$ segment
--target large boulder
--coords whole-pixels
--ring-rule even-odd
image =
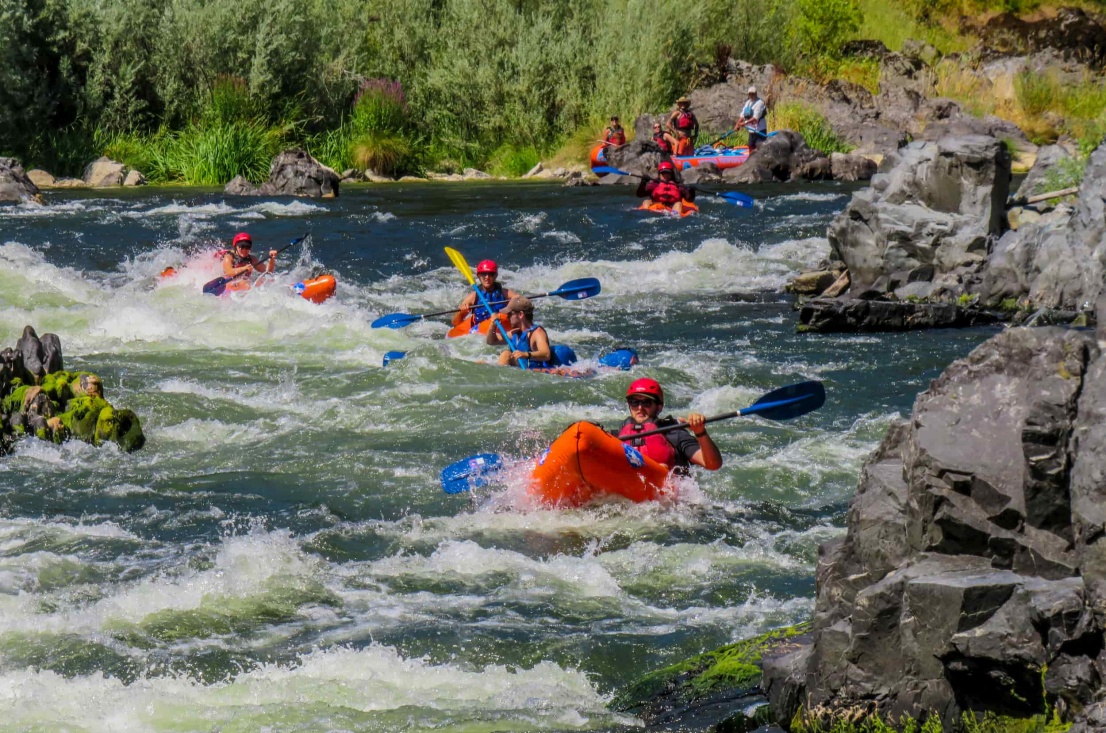
[[[82,178],[86,185],[92,187],[113,187],[122,186],[127,174],[127,167],[121,163],[112,160],[106,156],[102,156],[89,164],[85,169]]]
[[[847,263],[854,291],[868,290],[883,278],[925,267],[931,268],[929,277],[954,289],[983,263],[992,244],[999,238],[1005,225],[1004,210],[1010,182],[1010,157],[1001,140],[977,135],[913,143],[899,152],[898,163],[887,173],[876,174],[870,187],[855,193],[845,210],[832,223],[827,231],[834,257]]]
[[[0,157],[0,203],[10,202],[21,203],[33,201],[41,203],[41,196],[38,188],[25,173],[19,161],[13,158]]]
[[[821,151],[810,148],[799,133],[788,130],[781,130],[761,144],[757,148],[741,166],[723,171],[722,176],[725,181],[733,183],[750,183],[780,181],[787,181],[801,177],[812,178],[822,177],[810,172],[819,169],[812,166],[824,158],[825,163],[821,169],[826,171],[825,177],[829,177],[830,162]]]
[[[259,187],[255,187],[241,175],[229,182],[223,192],[229,195],[294,196],[330,198],[339,196],[340,178],[336,172],[328,167],[324,166],[304,150],[296,148],[282,151],[272,161],[268,180]]]
[[[1074,209],[1058,209],[1054,214],[1026,224],[1006,234],[997,242],[989,259],[980,288],[981,302],[993,306],[1010,299],[1030,301],[1034,306],[1083,311],[1090,311],[1103,290],[1104,266],[1106,255],[1106,145],[1101,145],[1089,158]]]
[[[1047,182],[1050,172],[1072,160],[1074,151],[1065,145],[1044,145],[1038,149],[1034,164],[1014,195],[1014,199],[1023,199],[1036,194],[1046,193]]]
[[[985,48],[993,54],[1005,56],[1030,54],[1053,48],[1066,59],[1101,66],[1106,63],[1106,27],[1080,8],[1066,7],[1060,9],[1054,16],[1025,21],[1013,13],[1005,13],[993,18],[983,26],[980,34]]]
[[[846,537],[822,546],[816,576],[816,604],[810,643],[785,666],[765,666],[763,687],[787,692],[772,698],[775,718],[786,727],[800,704],[830,712],[876,711],[886,720],[909,714],[917,720],[936,712],[949,730],[966,710],[1027,718],[1045,713],[1045,692],[1060,696],[1065,710],[1074,712],[1093,702],[1102,691],[1103,608],[1106,600],[1106,402],[1106,362],[1091,334],[1047,328],[1007,330],[949,367],[916,401],[910,422],[894,424],[862,470],[860,484],[848,512]]]

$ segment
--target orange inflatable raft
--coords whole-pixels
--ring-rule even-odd
[[[498,314],[493,318],[486,319],[476,326],[473,325],[473,316],[471,315],[462,320],[458,325],[451,328],[447,334],[447,338],[454,338],[468,335],[478,333],[485,336],[497,318],[506,327],[508,327],[508,317],[502,314]]]
[[[698,206],[690,201],[684,200],[679,203],[680,211],[676,210],[675,205],[670,206],[647,199],[638,208],[639,210],[667,214],[665,215],[685,217],[695,213],[700,212]]]
[[[576,507],[606,495],[618,495],[635,502],[651,501],[673,496],[672,488],[664,486],[670,469],[643,455],[635,448],[602,430],[598,425],[578,421],[562,433],[539,459],[532,475],[529,492],[547,506]]]
[[[336,280],[333,275],[325,274],[315,278],[299,282],[292,286],[292,291],[307,300],[317,304],[321,304],[335,293],[336,287]],[[257,286],[246,279],[239,279],[226,283],[225,293],[248,291]],[[265,283],[264,278],[260,283],[262,287]]]

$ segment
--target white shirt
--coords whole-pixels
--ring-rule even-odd
[[[766,105],[762,99],[758,98],[755,101],[747,100],[740,115],[746,119],[756,119],[756,130],[759,132],[767,132],[766,111]]]

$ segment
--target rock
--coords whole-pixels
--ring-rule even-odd
[[[852,181],[869,180],[876,174],[877,167],[875,162],[863,155],[845,154],[835,152],[830,155],[831,173],[834,180]]]
[[[126,187],[132,187],[147,185],[147,180],[143,174],[136,170],[132,169],[127,172],[122,185]]]
[[[27,172],[27,177],[39,188],[49,188],[56,186],[56,180],[53,175],[44,170],[38,169],[33,169]]]
[[[1071,159],[1073,151],[1061,145],[1045,145],[1039,148],[1034,164],[1014,195],[1015,200],[1024,199],[1037,194],[1047,193],[1045,182],[1049,172],[1065,161]]]
[[[742,166],[723,170],[722,178],[729,183],[749,183],[792,180],[809,164],[821,156],[819,152],[809,148],[800,134],[789,130],[781,130],[757,147]]]
[[[45,374],[48,375],[63,370],[63,360],[60,339],[56,334],[50,333],[45,333],[39,339],[43,351],[42,361]]]
[[[1064,59],[1086,63],[1099,67],[1106,63],[1106,28],[1080,8],[1066,7],[1060,9],[1054,17],[1028,21],[1022,20],[1017,15],[1008,12],[991,19],[981,30],[981,37],[984,44],[992,53],[1005,56],[1030,54],[1054,48]]]
[[[463,176],[466,180],[477,179],[489,179],[493,177],[487,173],[474,168],[465,168],[463,171]]]
[[[786,286],[786,291],[800,295],[819,295],[835,282],[842,273],[826,270],[820,271],[802,272],[793,278]]]
[[[903,42],[901,50],[902,55],[908,58],[915,59],[927,66],[934,66],[940,59],[940,52],[933,46],[926,42],[911,38],[907,38]]]
[[[1026,223],[1003,235],[994,246],[981,277],[980,302],[993,308],[1009,299],[1030,301],[1034,306],[1080,311],[1089,310],[1103,290],[1103,264],[1106,252],[1106,147],[1101,145],[1089,158],[1074,210],[1060,206],[1031,223]]]
[[[340,175],[340,179],[345,180],[352,180],[357,178],[359,174],[355,169],[349,168],[351,169],[345,169]]]
[[[688,168],[681,172],[681,180],[688,185],[698,185],[706,183],[722,183],[723,179],[716,165],[712,163],[706,162],[697,166]]]
[[[82,188],[86,186],[85,182],[81,179],[75,178],[60,178],[55,181],[54,186],[56,188]]]
[[[22,334],[16,345],[16,349],[21,355],[23,376],[25,384],[38,384],[45,375],[44,356],[43,347],[33,327],[28,325],[24,329]]]
[[[280,153],[272,160],[268,180],[256,188],[242,176],[238,176],[228,183],[223,192],[228,195],[293,196],[331,198],[339,195],[340,178],[333,170],[321,164],[303,149],[293,148]]]
[[[863,40],[860,39],[847,41],[842,47],[841,52],[843,56],[861,58],[869,58],[879,60],[891,53],[891,52],[884,43],[878,40]]]
[[[845,210],[832,223],[827,232],[834,256],[846,263],[855,290],[868,290],[884,275],[925,265],[933,265],[938,279],[947,275],[954,279],[981,266],[991,245],[1003,231],[1005,206],[1010,178],[1010,159],[1005,147],[998,139],[979,136],[945,138],[936,143],[914,143],[900,151],[898,162],[890,172],[875,175],[869,188],[856,192]]]
[[[1015,231],[1024,225],[1034,223],[1041,219],[1041,214],[1037,211],[1033,209],[1022,207],[1015,207],[1007,210],[1007,222],[1009,229]]]
[[[375,183],[390,183],[395,181],[389,177],[380,175],[371,170],[366,170],[364,176],[365,180]]]
[[[851,281],[848,270],[843,270],[840,275],[821,295],[827,298],[834,298],[838,297],[848,290]]]
[[[835,333],[902,331],[935,328],[959,328],[991,324],[998,321],[997,315],[948,303],[930,303],[900,302],[855,298],[849,299],[824,297],[813,300],[803,305],[800,311],[800,324],[797,329],[804,332]],[[928,288],[932,288],[932,284],[925,284]]]
[[[405,175],[398,179],[398,182],[415,182],[419,183],[426,182],[427,179],[415,176],[409,175]]]
[[[104,155],[90,163],[86,168],[81,178],[88,187],[115,187],[123,185],[126,172],[126,167],[122,164],[112,160]]]
[[[42,203],[41,196],[38,188],[27,175],[18,161],[14,158],[0,157],[0,203],[9,202],[20,203],[33,202]]]
[[[780,691],[774,717],[786,724],[801,704],[840,716],[856,709],[878,712],[885,720],[936,713],[949,728],[968,710],[1024,719],[1041,713],[1045,689],[1062,696],[1070,711],[1090,705],[1102,690],[1098,656],[1104,642],[1099,610],[1106,589],[1106,423],[1106,362],[1091,335],[1062,329],[1013,329],[999,334],[953,364],[916,399],[910,421],[894,423],[866,463],[848,513],[846,536],[820,547],[816,579],[815,613],[809,644],[786,665],[763,665],[762,688]]]
[[[522,178],[531,178],[541,173],[544,169],[543,163],[539,161],[539,162],[528,171]]]

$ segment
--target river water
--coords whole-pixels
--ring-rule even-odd
[[[99,372],[109,401],[139,413],[149,441],[141,452],[24,440],[0,464],[0,730],[68,731],[599,730],[636,723],[605,708],[618,687],[661,665],[810,616],[817,545],[840,534],[863,457],[941,369],[994,332],[985,329],[883,335],[801,336],[789,302],[770,293],[829,253],[824,231],[852,190],[837,184],[760,188],[755,213],[705,199],[701,216],[678,220],[635,212],[627,189],[565,189],[547,184],[349,186],[336,201],[232,199],[196,189],[52,194],[47,208],[0,208],[0,345],[13,345],[26,323],[61,336],[67,367]],[[735,411],[775,387],[806,379],[824,379],[829,400],[821,410],[785,424],[747,418],[710,427],[727,464],[680,481],[678,500],[661,505],[604,504],[575,510],[548,510],[528,502],[520,470],[473,494],[445,495],[437,482],[440,468],[473,453],[495,451],[522,462],[578,418],[616,425],[624,416],[623,390],[636,375],[659,378],[675,414]],[[508,286],[535,294],[580,277],[599,277],[603,294],[588,301],[538,300],[537,319],[588,362],[601,352],[631,345],[643,362],[633,370],[573,380],[488,365],[496,352],[475,338],[445,340],[446,320],[431,319],[398,331],[369,327],[382,313],[442,311],[458,302],[468,287],[442,251],[456,247],[472,262],[494,257]],[[281,255],[278,284],[224,300],[200,294],[200,285],[218,274],[211,250],[241,228],[250,230],[260,252],[311,231],[311,240]],[[286,286],[322,270],[336,274],[339,293],[322,306],[292,296]],[[766,292],[753,302],[728,300],[728,292]],[[410,354],[382,369],[382,356],[393,349]],[[181,269],[176,278],[157,277],[169,265]]]

